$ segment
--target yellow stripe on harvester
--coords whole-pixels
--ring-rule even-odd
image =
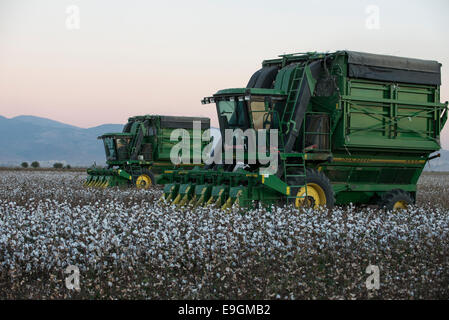
[[[409,160],[389,159],[369,159],[349,158],[334,158],[333,161],[338,162],[346,162],[367,163],[389,163],[410,164],[422,164],[426,162],[426,160]]]

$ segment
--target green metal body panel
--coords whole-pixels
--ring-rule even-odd
[[[440,84],[425,80],[420,85],[408,68],[398,71],[398,77],[402,81],[378,80],[383,77],[359,77],[350,74],[350,55],[345,51],[327,54],[313,53],[284,55],[277,59],[263,61],[262,67],[278,67],[272,88],[237,88],[220,90],[213,96],[202,101],[214,102],[232,97],[232,101],[252,101],[253,97],[267,97],[265,109],[273,115],[272,128],[278,128],[281,145],[279,155],[284,166],[288,165],[315,169],[324,173],[331,181],[337,204],[360,203],[376,203],[383,193],[398,188],[410,193],[412,198],[416,198],[416,184],[431,153],[440,150],[440,133],[448,118],[447,103],[440,103]],[[282,175],[260,176],[256,170],[231,172],[194,169],[184,176],[177,171],[163,176],[162,180],[177,183],[207,184],[213,186],[211,193],[212,200],[218,197],[218,192],[226,193],[227,199],[238,198],[240,205],[249,206],[253,200],[271,204],[292,197],[287,181],[288,175],[287,171]],[[304,121],[296,122],[291,115],[287,117],[293,105],[301,98],[299,89],[305,85],[311,96],[305,110]],[[308,136],[321,134],[327,139],[324,147],[308,149],[307,140]],[[314,117],[326,119],[328,127],[325,131],[307,132]],[[299,133],[291,151],[282,149],[288,144],[284,139],[293,132]],[[312,69],[315,61],[324,61],[326,68],[317,77]],[[266,104],[272,102],[271,109]],[[330,86],[334,89],[326,91]]]
[[[234,201],[238,198],[241,206],[249,206],[252,201],[259,201],[265,204],[272,204],[278,202],[281,195],[286,196],[289,191],[288,185],[280,179],[273,175],[267,176],[257,174],[240,169],[235,172],[228,172],[221,170],[214,171],[201,169],[198,166],[191,170],[167,170],[159,182],[165,184],[164,191],[165,196],[174,199],[180,194],[182,199],[187,193],[189,201],[196,194],[201,193],[206,186],[211,188],[210,193],[205,194],[204,203],[212,197],[215,204],[218,200],[220,206],[223,205],[226,199],[230,198]],[[198,188],[195,192],[193,192],[193,188]]]
[[[106,157],[107,169],[93,167],[88,169],[88,179],[85,185],[102,186],[121,186],[132,185],[137,177],[147,170],[152,172],[155,176],[156,180],[163,171],[174,167],[170,159],[170,153],[172,149],[180,141],[171,141],[170,137],[173,131],[177,129],[185,129],[184,133],[190,137],[188,140],[191,159],[193,159],[194,153],[194,144],[198,145],[202,151],[208,142],[202,142],[201,135],[198,137],[193,134],[193,126],[192,121],[197,121],[201,122],[201,134],[210,127],[210,120],[206,118],[180,117],[174,117],[158,115],[134,116],[128,119],[128,123],[124,127],[123,132],[119,133],[106,133],[97,138],[104,141]],[[186,169],[190,169],[200,164],[179,164],[178,166]],[[122,147],[118,148],[121,143]]]
[[[274,96],[278,95],[279,96],[285,96],[287,92],[280,90],[271,89],[257,88],[233,88],[229,89],[225,89],[217,91],[216,95],[243,95],[247,94],[256,95],[261,95],[265,96],[267,95]]]
[[[447,104],[440,103],[440,86],[390,82],[350,78],[347,73],[348,65],[347,55],[338,55],[330,72],[336,77],[340,95],[325,97],[312,97],[310,107],[313,111],[328,112],[331,120],[331,137],[333,161],[320,164],[313,162],[309,165],[315,168],[318,164],[334,185],[337,204],[358,203],[374,203],[382,193],[394,189],[400,189],[410,192],[415,199],[416,184],[430,154],[440,149],[440,132],[445,122],[444,115],[447,111]]]

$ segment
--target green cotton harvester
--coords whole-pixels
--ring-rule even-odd
[[[107,133],[97,138],[103,140],[106,156],[107,168],[92,167],[87,170],[88,176],[84,186],[95,187],[134,186],[145,189],[149,188],[156,183],[155,176],[159,175],[163,170],[174,167],[170,158],[170,153],[177,140],[171,141],[171,134],[176,129],[183,129],[187,132],[192,133],[194,120],[199,124],[201,133],[210,128],[210,118],[184,117],[153,115],[130,117],[122,133]],[[193,154],[194,135],[190,134],[189,149]],[[178,164],[185,169],[191,169],[194,164]],[[206,144],[197,139],[203,149]]]
[[[416,201],[416,185],[426,163],[433,158],[432,153],[440,149],[440,133],[447,119],[447,103],[440,103],[441,63],[432,61],[347,51],[340,51],[332,53],[310,53],[281,55],[276,59],[263,61],[261,69],[253,74],[246,88],[225,89],[203,99],[204,104],[215,102],[222,138],[226,129],[277,130],[278,147],[268,149],[274,139],[267,134],[264,141],[257,141],[258,145],[266,145],[266,151],[277,158],[277,170],[270,174],[260,172],[266,164],[245,162],[244,167],[236,159],[231,163],[217,163],[187,171],[181,169],[164,171],[161,182],[165,182],[163,199],[170,204],[198,206],[214,205],[226,209],[237,203],[240,207],[248,207],[258,203],[264,205],[291,203],[297,207],[304,206],[318,207],[350,204],[372,204],[391,209],[405,208]],[[246,136],[241,146],[222,139],[222,149],[244,150],[245,160],[250,157]]]

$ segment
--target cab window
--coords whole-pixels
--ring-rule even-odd
[[[226,117],[228,124],[229,128],[247,128],[247,120],[246,113],[245,109],[246,103],[245,101],[234,101],[220,100],[218,103],[218,107],[220,115]]]
[[[268,129],[270,128],[269,113],[270,112],[266,111],[265,105],[265,101],[261,99],[257,99],[259,100],[252,100],[250,104],[250,110],[253,123],[253,128],[257,130],[264,129]]]

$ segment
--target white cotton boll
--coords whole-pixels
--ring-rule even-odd
[[[18,184],[3,194],[0,187],[0,249],[5,248],[0,268],[11,268],[18,265],[23,270],[34,270],[45,267],[61,270],[69,262],[78,263],[81,271],[91,268],[100,270],[107,259],[112,259],[113,266],[139,268],[142,258],[162,268],[169,267],[178,268],[177,261],[193,260],[200,263],[211,258],[222,258],[236,273],[243,262],[242,257],[258,254],[260,258],[271,257],[281,265],[300,254],[304,259],[320,250],[339,248],[334,251],[335,257],[345,257],[348,252],[356,256],[361,252],[385,252],[394,253],[396,242],[407,243],[407,247],[414,251],[420,245],[430,249],[435,246],[434,239],[446,239],[449,234],[448,209],[432,209],[431,205],[411,210],[406,213],[379,215],[375,209],[345,208],[335,208],[329,214],[308,209],[298,214],[291,214],[288,208],[273,207],[271,213],[263,209],[250,210],[241,216],[237,211],[224,213],[214,208],[201,208],[182,210],[176,207],[167,207],[147,201],[157,191],[160,198],[160,191],[110,190],[85,190],[65,182],[57,188],[54,183],[73,179],[72,174],[38,173],[39,181],[31,171],[26,178],[36,182],[36,189],[31,191],[35,198],[49,200],[34,200],[33,210],[22,208],[12,201],[14,192],[21,192],[23,187]],[[209,272],[221,277],[223,272],[214,272],[211,265]],[[21,195],[22,199],[28,199],[29,205],[33,197]],[[81,199],[80,203],[73,204],[72,199]],[[1,173],[0,184],[5,179]],[[201,289],[201,283],[194,286]],[[243,268],[252,268],[246,264]]]

